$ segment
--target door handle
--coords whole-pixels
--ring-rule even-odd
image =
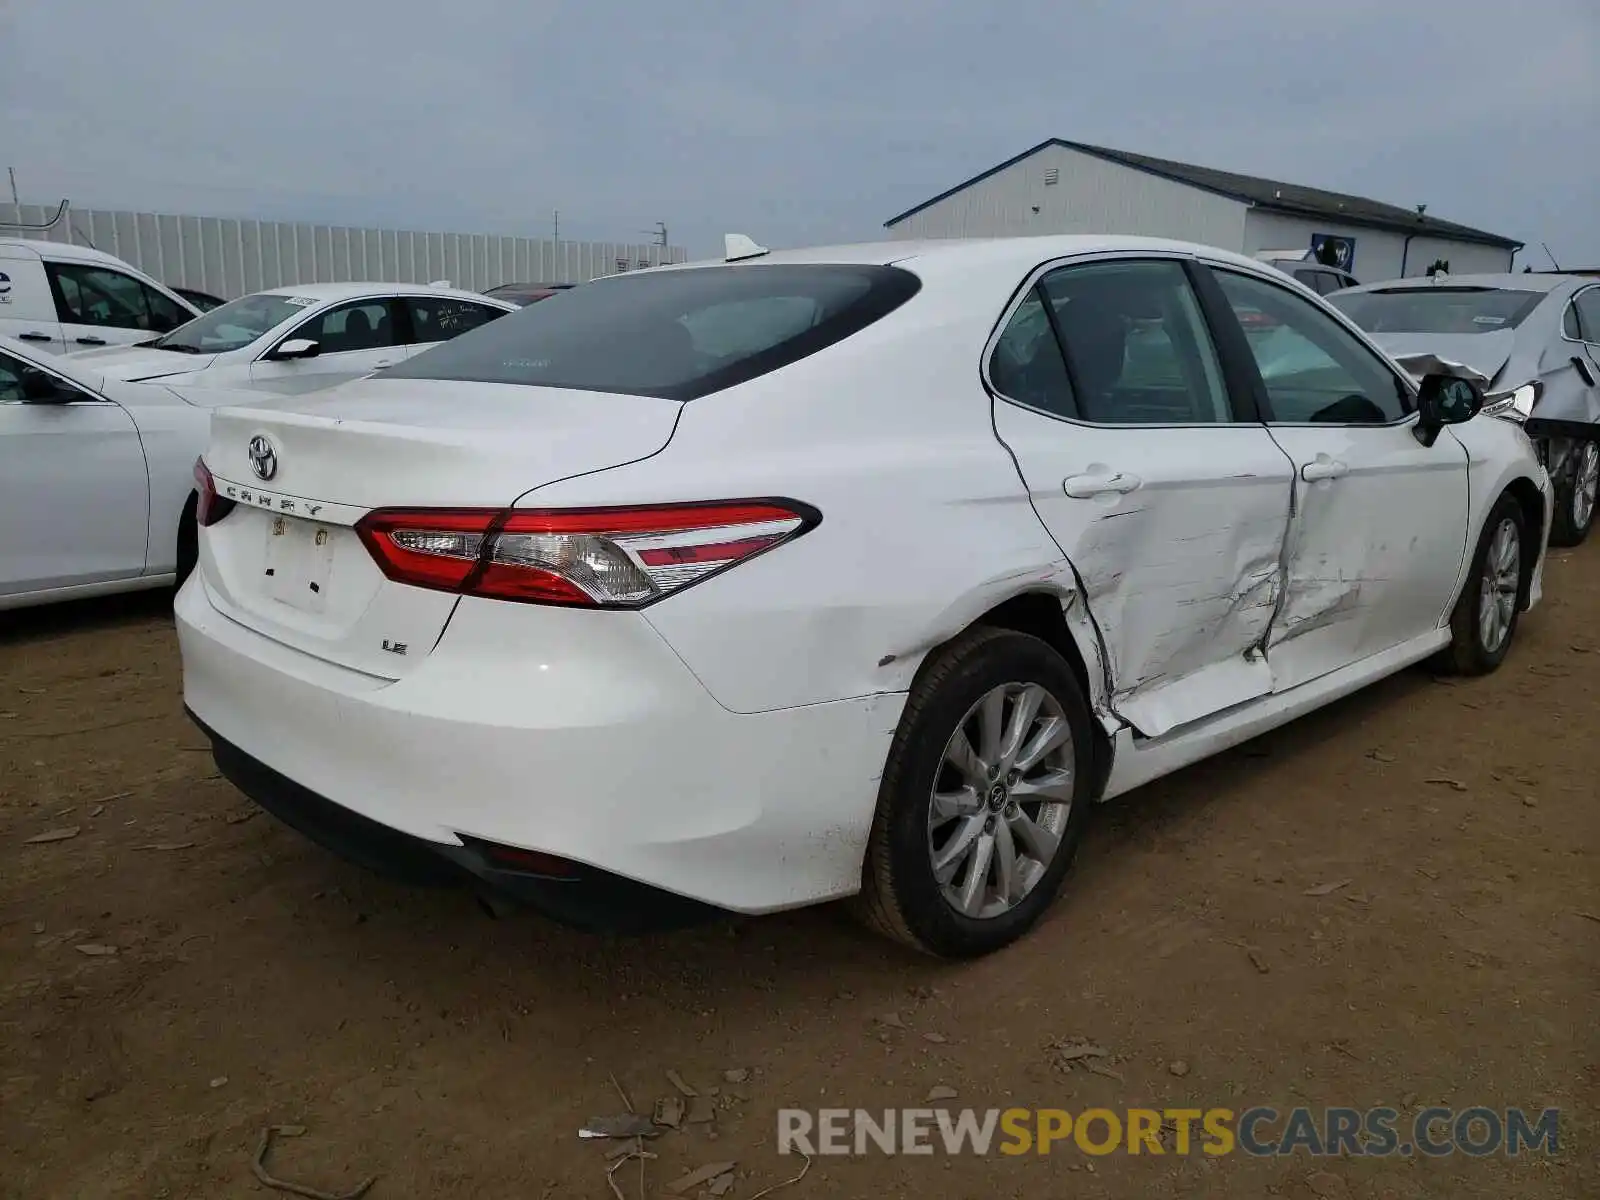
[[[54,340],[50,335],[39,332],[26,332],[18,335],[18,340],[32,342],[49,342]]]
[[[394,361],[392,360],[377,362],[372,369],[377,370],[381,370],[386,369],[394,365]]]
[[[1127,494],[1141,486],[1141,480],[1135,476],[1119,472],[1114,474],[1092,474],[1069,476],[1063,482],[1065,494],[1072,498],[1088,498],[1108,494]]]
[[[1345,463],[1323,457],[1303,465],[1301,472],[1302,479],[1309,482],[1339,478],[1346,474],[1349,469]]]
[[[81,336],[74,339],[77,344],[88,346],[103,346],[107,345],[107,341],[102,338],[90,336]]]

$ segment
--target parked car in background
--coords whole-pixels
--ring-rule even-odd
[[[86,348],[130,344],[172,330],[200,314],[197,307],[117,257],[89,248],[46,240],[0,237],[0,336],[12,336],[42,352],[59,354]]]
[[[288,393],[312,391],[395,366],[420,351],[517,309],[510,303],[469,292],[426,285],[339,283],[297,285],[256,293],[228,302],[160,337],[129,346],[74,355],[87,368],[130,381],[155,380],[217,388],[237,387]]]
[[[1488,411],[1525,424],[1554,482],[1557,506],[1551,537],[1558,547],[1583,543],[1593,526],[1600,483],[1600,279],[1577,275],[1523,273],[1499,275],[1448,276],[1374,284],[1338,294],[1331,301],[1397,358],[1419,353],[1464,363],[1488,377],[1491,400]]]
[[[174,293],[186,300],[193,306],[202,313],[220,306],[225,302],[222,298],[197,289],[173,285],[171,289]]]
[[[1255,258],[1289,275],[1319,294],[1327,295],[1345,288],[1358,286],[1358,282],[1351,273],[1340,268],[1319,262],[1311,251],[1262,251]]]
[[[934,955],[978,955],[1016,939],[1046,910],[1069,870],[1089,806],[1204,758],[1430,656],[1459,673],[1494,671],[1540,592],[1549,482],[1520,429],[1477,420],[1482,391],[1449,373],[1414,382],[1338,312],[1263,264],[1221,251],[1138,237],[1032,237],[766,252],[730,237],[730,262],[622,273],[475,329],[391,370],[314,396],[216,411],[202,466],[200,564],[175,602],[188,709],[210,738],[220,771],[269,811],[355,860],[417,878],[458,879],[578,924],[635,926],[720,909],[757,914],[851,895],[877,929]],[[1319,351],[1312,367],[1264,378],[1239,316],[1258,311]]]
[[[565,283],[507,283],[485,290],[485,295],[506,301],[521,307],[550,297],[561,291],[569,290],[576,285]]]
[[[14,339],[0,337],[0,610],[98,594],[164,586],[183,580],[194,563],[196,530],[194,461],[206,444],[211,404],[240,400],[238,394],[187,389],[183,395],[163,386],[125,382],[98,371],[71,356],[52,355]]]

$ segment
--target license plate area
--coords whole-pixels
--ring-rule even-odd
[[[304,612],[323,614],[328,609],[336,546],[336,528],[314,522],[281,515],[272,515],[267,522],[265,552],[263,558],[263,583],[266,594],[276,601]]]

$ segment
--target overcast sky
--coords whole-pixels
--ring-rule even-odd
[[[250,5],[200,0],[0,0],[0,166],[15,166],[24,200],[371,225],[548,235],[557,208],[564,237],[642,242],[658,220],[697,256],[715,249],[724,230],[743,231],[772,246],[876,238],[885,219],[1052,135],[1385,199],[1526,241],[1540,266],[1544,240],[1564,264],[1600,265],[1600,4],[1595,0],[1356,0],[1314,4],[1267,0],[838,0],[713,2],[694,0],[282,0]]]

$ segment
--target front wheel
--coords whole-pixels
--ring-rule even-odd
[[[1072,861],[1093,794],[1090,715],[1075,676],[1063,658],[1043,640],[1008,630],[979,627],[946,647],[917,681],[890,749],[867,853],[858,911],[876,929],[923,952],[942,957],[970,957],[995,951],[1024,934],[1051,904]]]
[[[1587,539],[1593,524],[1600,488],[1600,442],[1586,440],[1577,444],[1569,454],[1568,465],[1555,489],[1555,505],[1549,543],[1563,548],[1579,546]]]
[[[1526,556],[1535,552],[1525,529],[1523,512],[1514,498],[1503,494],[1491,511],[1477,545],[1468,577],[1450,618],[1451,643],[1442,656],[1442,665],[1460,675],[1486,674],[1497,669],[1508,653],[1517,628],[1521,605],[1523,570]]]

